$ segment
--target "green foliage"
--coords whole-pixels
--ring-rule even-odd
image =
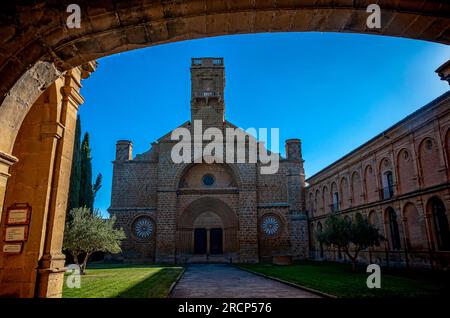
[[[78,117],[77,122],[77,126],[75,134],[74,152],[70,184],[70,187],[68,203],[68,212],[75,208],[82,207],[86,207],[93,211],[94,209],[94,200],[97,193],[102,185],[102,175],[98,174],[94,183],[92,185],[92,164],[91,151],[89,139],[89,134],[86,132],[81,143],[80,141],[81,133],[81,127],[80,118]]]
[[[66,222],[63,248],[72,255],[76,263],[79,264],[78,259],[79,255],[84,254],[85,257],[81,267],[82,273],[85,270],[89,256],[93,253],[99,251],[111,253],[117,253],[121,252],[120,242],[125,238],[124,230],[114,228],[115,221],[115,217],[108,219],[103,219],[98,211],[91,212],[90,208],[83,207],[74,209],[70,212],[70,219]]]
[[[79,207],[85,206],[93,211],[93,200],[92,177],[92,173],[91,152],[89,139],[89,135],[86,131],[81,144],[81,169],[80,192],[80,203]]]
[[[376,227],[370,224],[367,218],[363,218],[360,214],[357,214],[354,222],[350,222],[343,218],[333,214],[327,217],[325,229],[317,235],[317,240],[321,243],[329,246],[333,245],[343,250],[352,261],[353,265],[353,269],[355,269],[357,257],[360,251],[369,247],[375,246],[379,246],[383,238]],[[353,249],[353,255],[351,252]]]

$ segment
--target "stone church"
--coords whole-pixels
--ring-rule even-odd
[[[122,252],[118,257],[125,261],[178,263],[211,261],[228,262],[257,262],[264,261],[285,262],[308,257],[309,238],[305,207],[305,180],[300,139],[290,139],[285,142],[286,159],[277,154],[279,161],[278,171],[273,174],[262,174],[260,168],[264,165],[261,161],[259,151],[255,162],[234,163],[224,162],[174,163],[171,156],[172,149],[176,143],[169,133],[154,142],[148,151],[133,157],[131,141],[117,141],[113,175],[110,214],[116,216],[118,226],[123,228],[127,236],[122,245]],[[179,126],[192,131],[194,121],[202,120],[202,129],[213,127],[223,130],[237,127],[225,119],[225,103],[224,99],[225,77],[224,62],[222,58],[193,58],[191,66],[191,120]]]

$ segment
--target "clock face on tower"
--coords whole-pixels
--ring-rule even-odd
[[[261,224],[261,228],[263,232],[266,236],[274,236],[278,234],[280,229],[280,221],[278,217],[273,215],[270,215],[263,217]]]
[[[145,216],[141,216],[136,219],[133,223],[132,228],[133,233],[135,237],[141,240],[149,240],[152,236],[154,232],[154,226],[153,222],[150,218]]]

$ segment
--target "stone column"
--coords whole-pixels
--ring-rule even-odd
[[[45,238],[43,255],[40,260],[38,268],[37,297],[61,297],[63,287],[65,257],[62,253],[63,233],[67,208],[67,198],[69,191],[74,141],[78,109],[79,105],[83,103],[83,99],[79,93],[81,87],[80,80],[80,73],[76,70],[72,70],[67,72],[64,78],[64,85],[62,88],[62,100],[60,117],[58,122],[45,123],[41,129],[41,140],[50,139],[56,144],[55,153],[53,177],[51,181],[51,195],[49,203],[49,212],[47,218],[46,238]]]
[[[10,166],[11,166],[19,160],[17,158],[13,156],[0,151],[0,222],[2,218],[3,204],[6,191],[7,181],[10,176],[9,171]]]
[[[72,160],[75,127],[78,107],[83,101],[79,91],[81,87],[80,81],[83,76],[84,66],[67,72],[46,90],[31,108],[24,121],[17,136],[13,153],[21,160],[12,168],[5,199],[5,207],[17,203],[28,203],[32,208],[28,239],[23,245],[22,253],[16,255],[0,253],[0,295],[19,297],[61,297],[65,258],[61,251],[62,245]],[[4,215],[2,225],[4,227]]]

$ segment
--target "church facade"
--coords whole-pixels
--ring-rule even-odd
[[[254,162],[247,161],[236,163],[217,160],[211,164],[194,157],[191,163],[175,163],[172,156],[173,147],[177,144],[170,132],[153,143],[150,150],[132,157],[132,142],[121,140],[116,143],[116,157],[113,163],[113,179],[110,212],[117,220],[117,226],[123,228],[127,236],[122,245],[122,252],[118,257],[125,261],[178,263],[211,261],[226,262],[257,262],[264,261],[287,262],[297,259],[306,259],[309,254],[309,238],[304,199],[305,181],[300,139],[290,139],[285,142],[286,158],[276,154],[279,165],[276,173],[261,173],[262,164],[259,151]],[[224,99],[225,79],[224,62],[222,58],[193,58],[191,68],[191,119],[179,127],[194,132],[193,123],[202,122],[202,131],[212,127],[222,131],[228,128],[239,129],[225,119],[225,103]],[[251,136],[242,132],[246,136],[245,147],[247,156]],[[224,147],[225,158],[228,150]]]
[[[279,164],[276,173],[261,173],[265,163],[258,148],[255,162],[197,162],[194,152],[189,163],[174,163],[172,151],[178,142],[171,139],[173,131],[155,141],[147,152],[133,156],[131,141],[117,141],[114,165],[110,214],[117,217],[117,226],[124,228],[127,238],[122,244],[123,251],[118,257],[124,261],[181,263],[190,262],[268,262],[283,263],[307,258],[318,260],[349,261],[341,251],[323,246],[317,241],[317,235],[326,225],[326,218],[331,214],[336,214],[352,222],[359,213],[378,228],[385,239],[381,246],[364,250],[359,255],[359,262],[387,265],[435,268],[448,268],[450,261],[450,92],[447,92],[314,175],[305,180],[300,139],[290,139],[285,141],[286,159],[276,154]],[[193,58],[191,68],[191,119],[178,127],[190,131],[196,137],[195,122],[202,122],[201,134],[211,127],[223,132],[229,128],[240,130],[225,119],[225,70],[222,58]],[[244,147],[247,156],[250,151],[249,145],[253,137],[241,131],[247,138]],[[225,158],[229,150],[224,145]]]

